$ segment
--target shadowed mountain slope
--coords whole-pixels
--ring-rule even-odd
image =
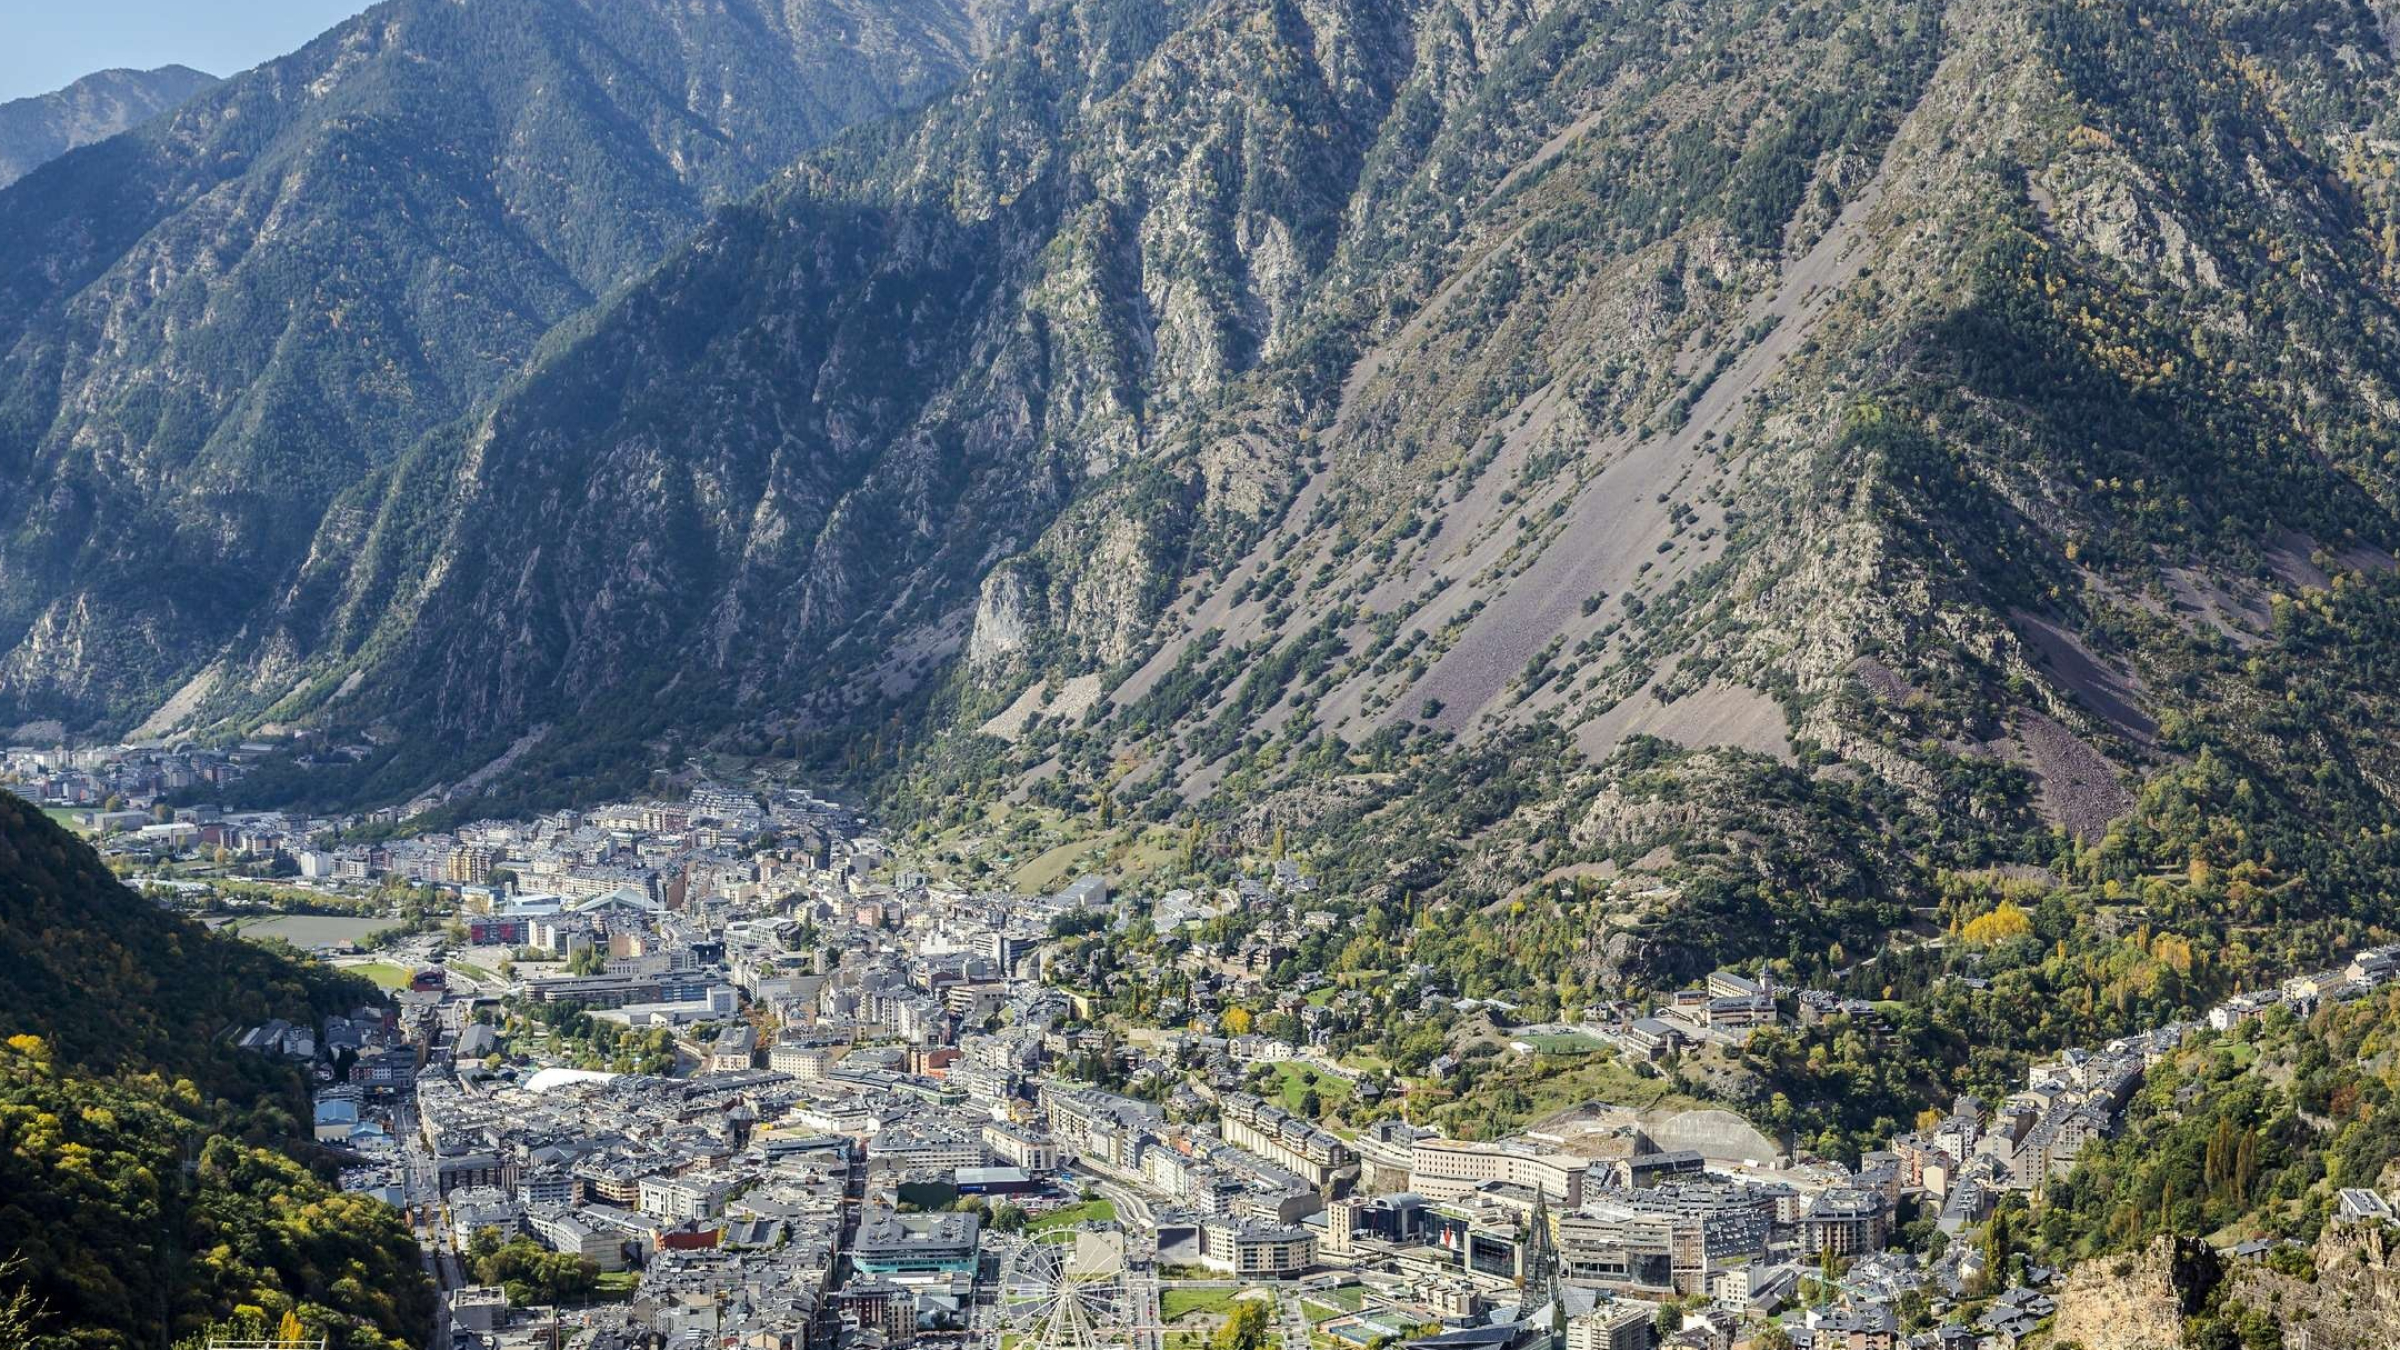
[[[549,329],[647,268],[709,214],[848,125],[918,102],[955,82],[1013,9],[963,0],[713,0],[685,6],[642,0],[388,0],[291,54],[228,81],[131,133],[61,158],[0,193],[0,723],[54,719],[123,730],[163,705],[292,573],[333,501],[425,432],[506,383]]]

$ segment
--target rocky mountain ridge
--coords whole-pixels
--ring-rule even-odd
[[[545,333],[646,269],[716,209],[852,123],[916,104],[954,82],[1018,12],[1005,0],[719,0],[670,7],[641,0],[519,0],[469,5],[390,0],[132,132],[60,161],[0,194],[0,725],[39,720],[122,729],[206,690],[189,682],[305,559],[311,536],[343,498],[431,427],[460,414],[525,366]]]
[[[113,136],[175,106],[217,82],[217,77],[180,65],[169,65],[150,70],[113,69],[96,72],[49,93],[0,102],[0,189],[70,150]]]
[[[2312,1246],[2291,1248],[2306,1253],[2303,1270],[2284,1270],[2255,1258],[2230,1261],[2192,1239],[2160,1238],[2138,1254],[2090,1260],[2070,1271],[2059,1295],[2057,1318],[2049,1330],[2053,1344],[2093,1350],[2169,1350],[2187,1343],[2185,1323],[2213,1300],[2233,1322],[2245,1317],[2283,1329],[2287,1339],[2304,1330],[2313,1345],[2362,1347],[2390,1343],[2400,1332],[2400,1271],[2393,1266],[2392,1235],[2381,1225],[2347,1225],[2327,1229]]]

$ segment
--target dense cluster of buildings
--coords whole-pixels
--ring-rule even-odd
[[[1358,997],[1290,964],[1301,943],[1337,921],[1292,869],[1208,896],[1180,891],[1130,904],[1095,877],[1037,896],[975,891],[904,874],[858,819],[801,792],[758,797],[701,784],[684,797],[497,823],[301,858],[316,873],[421,878],[457,894],[465,941],[393,1018],[253,1029],[244,1044],[324,1065],[318,1137],[357,1156],[349,1183],[412,1208],[444,1256],[450,1326],[502,1347],[527,1334],[528,1314],[470,1277],[478,1233],[575,1254],[633,1284],[631,1298],[572,1313],[601,1345],[892,1346],[927,1335],[990,1334],[990,1280],[1022,1223],[1109,1197],[1128,1265],[1200,1281],[1353,1281],[1372,1295],[1315,1334],[1360,1345],[1396,1338],[1419,1350],[1652,1350],[1667,1302],[1688,1311],[1668,1343],[1717,1350],[1773,1314],[1807,1350],[2005,1346],[2047,1312],[2039,1292],[2021,1293],[1988,1325],[1903,1334],[1902,1299],[1956,1300],[1980,1275],[1972,1242],[1931,1263],[1889,1249],[1909,1214],[1962,1234],[2012,1191],[2037,1192],[2113,1129],[2147,1068],[2197,1028],[2177,1026],[2055,1056],[1994,1106],[1970,1098],[1850,1167],[1791,1159],[1745,1126],[1712,1134],[1619,1113],[1591,1131],[1466,1140],[1387,1118],[1351,1135],[1328,1130],[1281,1087],[1295,1062],[1369,1099],[1377,1084],[1333,1059],[1328,1043]],[[1153,926],[1196,924],[1243,907],[1267,916],[1224,943],[1194,944],[1156,1021],[1206,1026],[1235,1003],[1275,1019],[1275,1034],[1159,1030],[1123,1040],[1098,1028],[1086,932],[1146,916]],[[1745,1039],[1785,1019],[1873,1018],[1868,1006],[1726,970],[1652,1005],[1600,1010],[1573,1029],[1640,1059]],[[2361,992],[2400,973],[2400,952],[2387,949],[2208,1012],[2213,1027]]]
[[[10,747],[0,752],[0,779],[21,795],[45,805],[99,811],[147,820],[154,805],[164,798],[197,790],[220,788],[239,780],[272,747],[248,744],[227,749],[176,746]]]

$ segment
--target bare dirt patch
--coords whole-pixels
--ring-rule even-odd
[[[181,728],[218,686],[222,672],[218,666],[210,665],[192,678],[127,735],[128,741],[139,741],[166,736]]]
[[[1629,736],[1643,733],[1693,749],[1716,747],[1734,748],[1770,756],[1788,764],[1796,762],[1782,707],[1762,691],[1717,680],[1669,703],[1661,703],[1645,689],[1576,729],[1576,743],[1590,759],[1603,759]]]
[[[1070,722],[1078,721],[1100,697],[1100,677],[1094,673],[1071,678],[1054,689],[1048,683],[1037,683],[1027,688],[1011,705],[982,724],[980,732],[1014,745],[1022,736],[1029,722],[1036,717],[1055,717]]]

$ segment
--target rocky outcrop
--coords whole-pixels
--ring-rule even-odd
[[[1021,668],[1064,649],[1103,664],[1140,650],[1180,568],[1211,473],[1116,463],[1152,439],[1197,433],[1229,380],[1254,370],[1292,314],[1282,295],[1301,261],[1317,268],[1403,71],[1413,9],[1343,3],[1166,12],[1155,25],[1096,2],[1045,13],[953,98],[881,140],[861,139],[802,164],[770,195],[714,225],[474,420],[421,442],[388,477],[362,547],[321,549],[269,618],[256,650],[313,652],[304,688],[329,691],[372,650],[364,681],[337,707],[310,693],[304,715],[401,705],[481,744],[544,712],[566,726],[660,675],[659,656],[675,652],[685,689],[734,689],[734,713],[795,709],[829,721],[917,679],[865,680],[900,634],[974,611],[966,652],[974,669]],[[1017,561],[1082,493],[1123,508],[1077,516],[1088,544]],[[218,709],[284,699],[290,680],[261,669]]]
[[[2216,1255],[2196,1240],[2162,1237],[2140,1252],[2087,1261],[2070,1270],[2058,1293],[2052,1344],[2077,1344],[2085,1350],[2174,1350],[2182,1344],[2184,1318],[2200,1309],[2223,1272]]]
[[[2208,1308],[2226,1322],[2259,1313],[2282,1330],[2288,1344],[2304,1332],[2309,1344],[2327,1350],[2362,1350],[2400,1344],[2400,1232],[2379,1224],[2336,1224],[2326,1229],[2302,1261],[2223,1258],[2193,1238],[2159,1238],[2140,1252],[2085,1261],[2070,1271],[2061,1287],[2050,1343],[2090,1350],[2173,1350],[2184,1343],[2185,1319]]]
[[[2310,1252],[2314,1278],[2287,1273],[2263,1263],[2243,1262],[2231,1269],[2225,1295],[2228,1303],[2265,1313],[2284,1329],[2287,1345],[2297,1343],[2295,1332],[2305,1330],[2308,1344],[2321,1350],[2368,1350],[2400,1344],[2400,1231],[2381,1224],[2338,1224],[2327,1229]]]
[[[667,6],[644,0],[402,0],[347,21],[298,51],[199,93],[169,112],[0,194],[0,721],[55,714],[83,730],[120,731],[142,720],[229,646],[249,665],[275,640],[235,641],[279,600],[322,616],[338,597],[291,594],[319,531],[338,537],[387,482],[376,477],[427,430],[466,411],[522,372],[545,333],[646,270],[722,206],[847,126],[915,104],[954,83],[1025,6],[1018,0],[708,0]],[[287,658],[272,676],[280,699],[304,662]]]
[[[1617,767],[1562,775],[1543,837],[1459,843],[1465,889],[1504,896],[1574,850],[1651,874],[1658,902],[1594,942],[1611,963],[1671,945],[1675,897],[1709,892],[1735,925],[1772,890],[1900,914],[1939,844],[1977,862],[2038,860],[2048,824],[2099,837],[2181,753],[2176,731],[2273,723],[2221,712],[2286,702],[2172,595],[2240,595],[2265,643],[2274,605],[2400,547],[2386,238],[2400,203],[2354,148],[2390,140],[2391,58],[2360,14],[2275,26],[2213,1],[2134,16],[2060,1],[1624,7],[1595,0],[1243,0],[1144,5],[1077,0],[1041,10],[951,94],[805,156],[587,313],[693,211],[615,217],[612,180],[565,201],[502,174],[498,237],[445,235],[512,287],[462,319],[445,251],[306,228],[362,148],[318,121],[320,95],[437,29],[507,7],[389,8],[283,64],[129,140],[210,211],[199,243],[171,247],[144,206],[106,246],[1,197],[0,302],[18,340],[0,424],[24,528],[0,532],[0,723],[63,712],[105,729],[172,703],[195,726],[426,727],[421,782],[450,781],[540,724],[555,728],[515,771],[538,777],[583,749],[885,724],[905,706],[913,737],[968,745],[985,768],[1174,814],[1232,781],[1255,803],[1430,736],[1467,750],[1554,728],[1562,757]],[[222,298],[256,258],[330,288],[194,312],[268,314],[242,352],[342,352],[271,381],[150,340],[182,313],[146,289]],[[726,197],[761,156],[646,105],[600,162],[644,165],[687,206]],[[908,34],[953,34],[983,10],[854,0],[869,68],[920,89]],[[300,178],[197,153],[235,110],[292,119]],[[342,256],[420,258],[412,286],[345,292]],[[718,89],[679,33],[650,87]],[[1786,847],[1831,815],[1859,828],[1842,849]],[[2304,752],[2391,781],[2377,746]],[[2242,754],[2268,777],[2281,748],[2257,737]],[[2195,146],[2170,105],[2223,132]]]

